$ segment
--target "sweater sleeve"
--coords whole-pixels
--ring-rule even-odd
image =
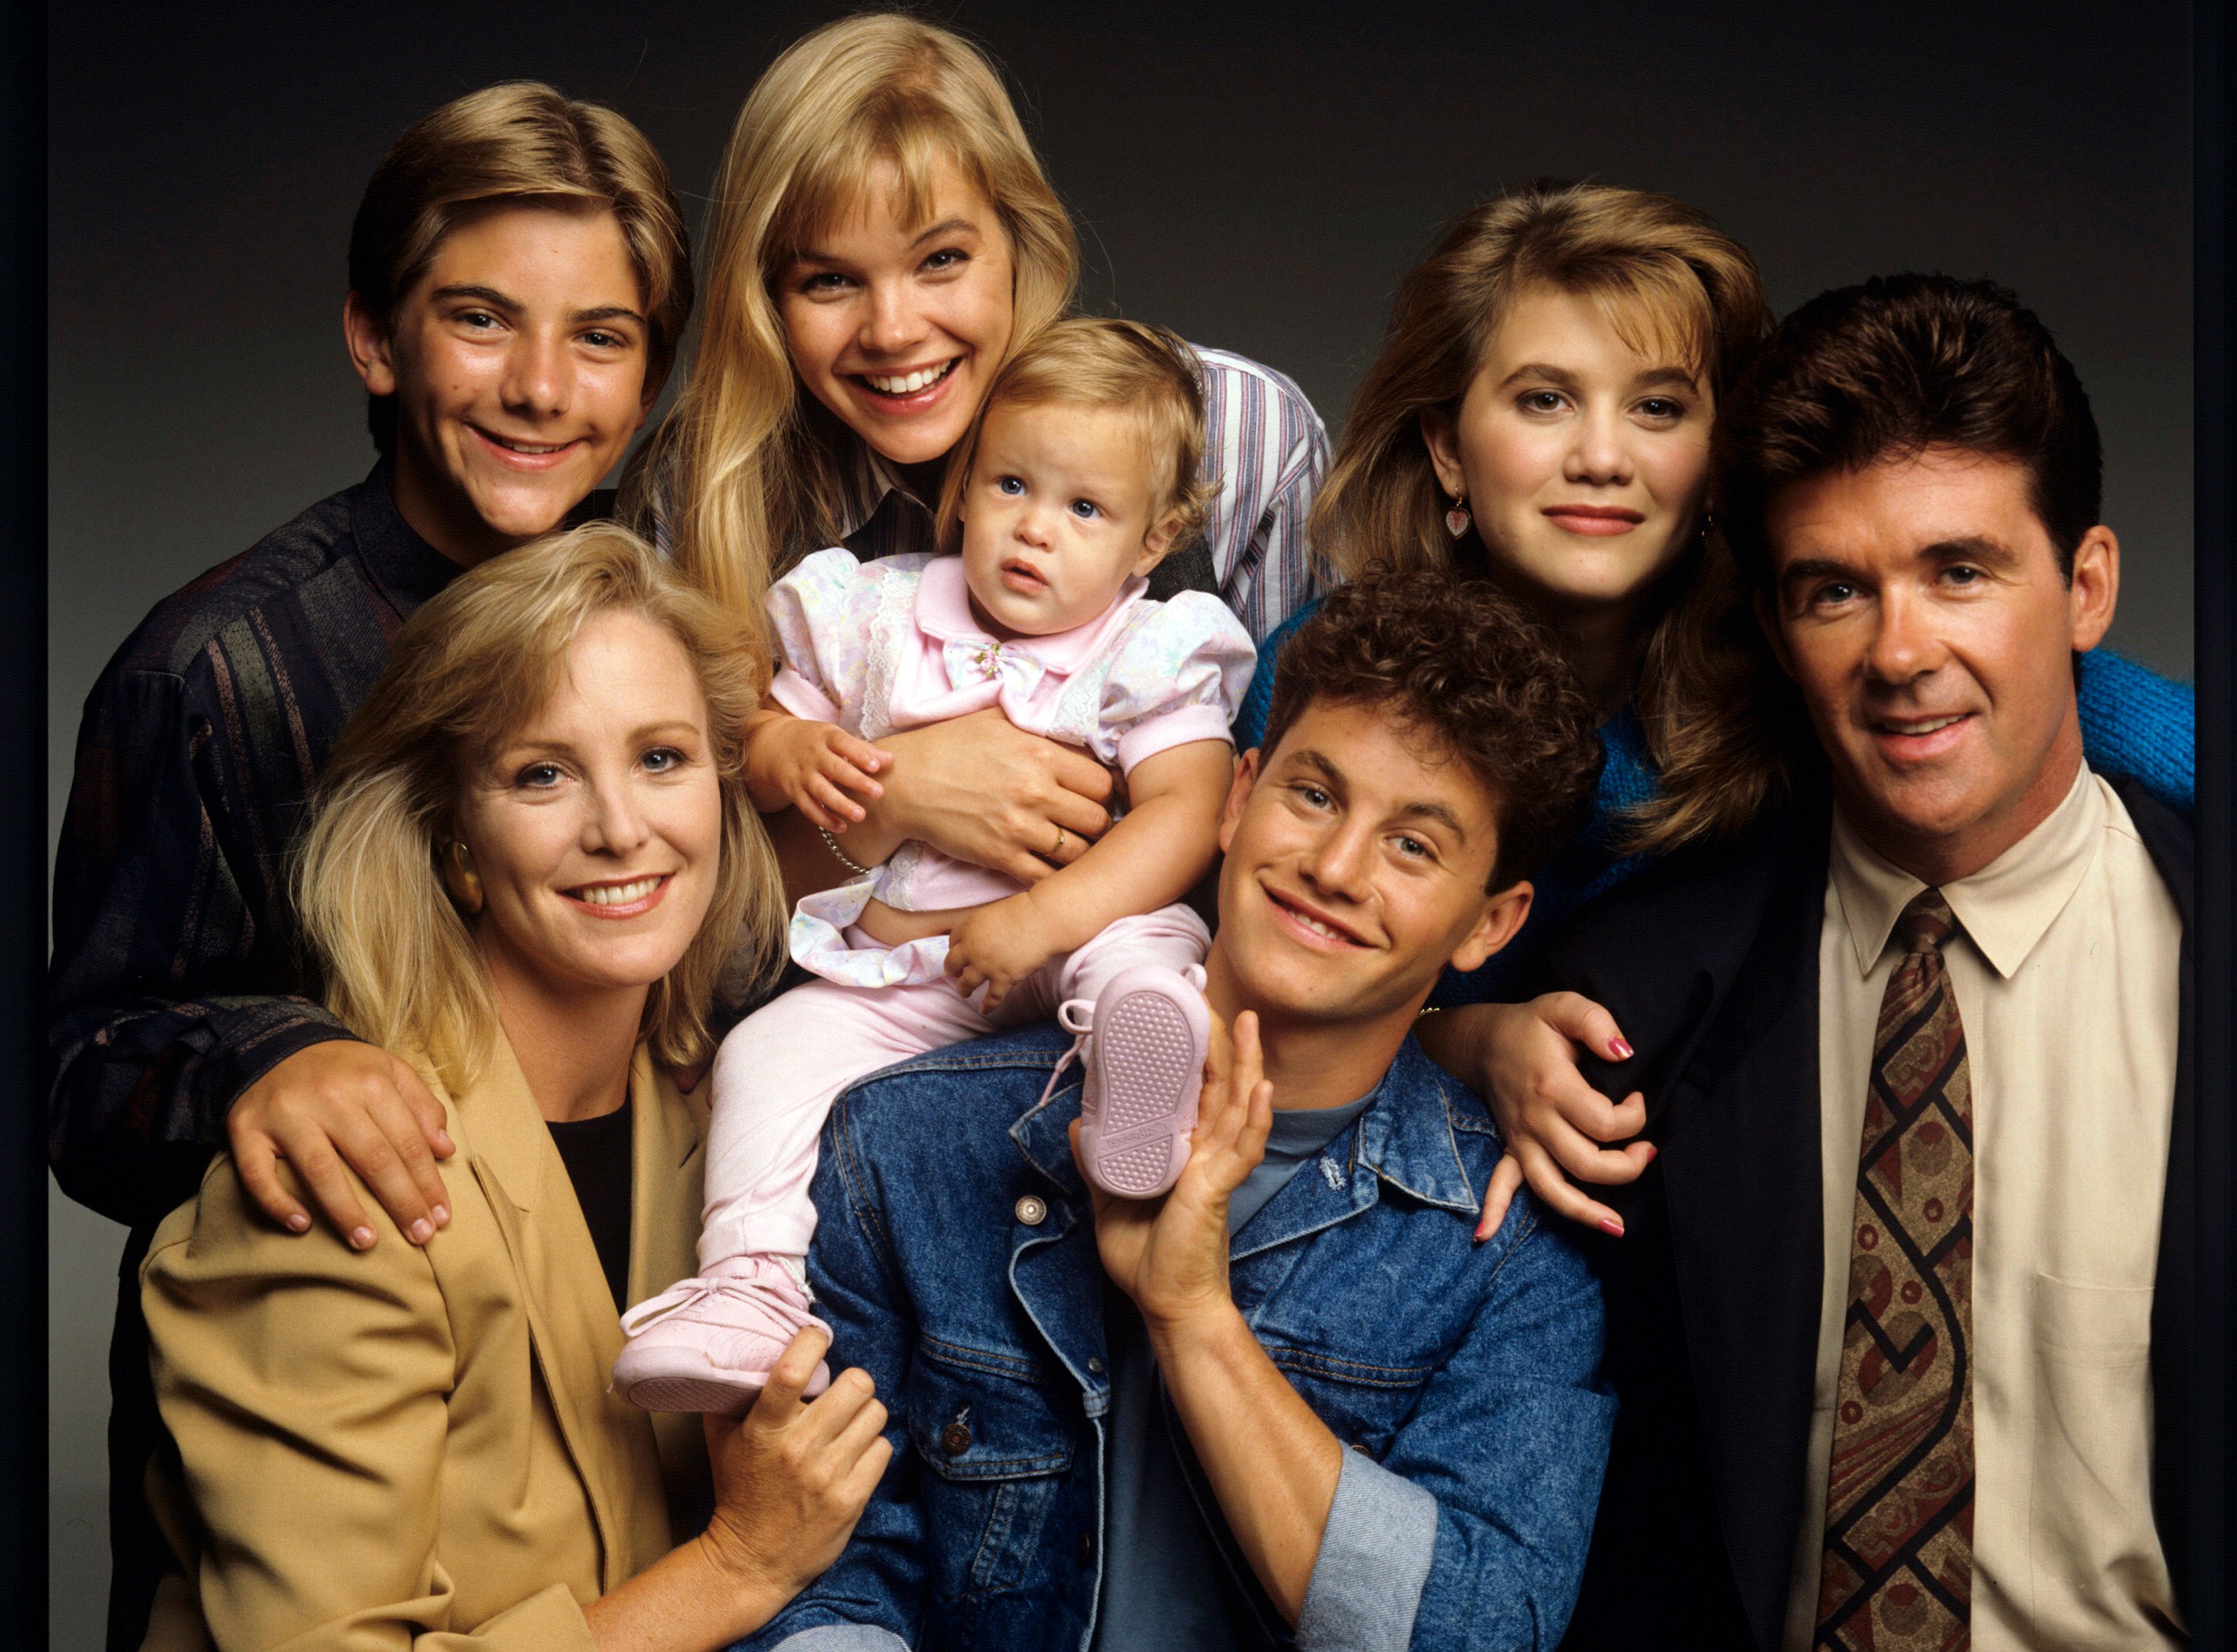
[[[87,704],[56,867],[48,1014],[49,1152],[58,1182],[70,1197],[124,1223],[151,1222],[190,1192],[211,1151],[225,1143],[225,1119],[234,1100],[280,1062],[313,1043],[352,1036],[330,1014],[307,998],[287,993],[288,947],[278,930],[280,843],[247,784],[221,706],[198,679],[171,672],[110,668]]]
[[[2075,684],[2086,757],[2092,768],[2104,774],[2132,776],[2161,802],[2188,816],[2195,807],[2195,698],[2194,687],[2166,677],[2110,650],[2101,648],[2079,657]]]

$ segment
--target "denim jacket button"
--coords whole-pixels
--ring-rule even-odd
[[[951,1457],[959,1456],[968,1450],[972,1443],[972,1435],[968,1427],[959,1421],[944,1426],[939,1437],[939,1444],[944,1453]]]
[[[1078,1546],[1079,1563],[1084,1566],[1092,1563],[1095,1540],[1092,1532],[1082,1531]]]
[[[1099,1357],[1090,1357],[1086,1363],[1086,1368],[1091,1374],[1100,1375],[1105,1371],[1105,1361]]]
[[[1044,1221],[1047,1214],[1047,1206],[1044,1200],[1034,1195],[1028,1194],[1019,1198],[1014,1207],[1015,1219],[1021,1224],[1031,1226],[1037,1226]]]

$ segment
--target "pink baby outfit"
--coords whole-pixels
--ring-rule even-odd
[[[842,547],[810,556],[773,588],[769,604],[786,663],[772,684],[771,697],[795,715],[837,724],[868,740],[999,705],[1016,727],[1081,747],[1125,773],[1155,753],[1198,740],[1225,740],[1256,662],[1249,634],[1215,597],[1187,591],[1163,603],[1145,598],[1145,581],[1132,578],[1104,614],[1070,632],[1011,640],[993,638],[973,618],[960,558],[910,554],[860,564]],[[959,994],[943,973],[945,935],[887,948],[855,925],[871,897],[907,911],[941,911],[1000,900],[1024,887],[1006,876],[911,843],[868,876],[803,900],[790,922],[791,955],[817,976],[750,1015],[723,1041],[715,1067],[701,1267],[749,1252],[804,1256],[816,1219],[808,1196],[822,1124],[836,1094],[856,1079],[916,1054],[1053,1014],[1064,1001],[1094,998],[1121,969],[1148,963],[1178,970],[1200,963],[1210,938],[1200,919],[1184,905],[1124,919],[1015,985],[993,1018]]]

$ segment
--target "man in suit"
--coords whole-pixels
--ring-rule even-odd
[[[2189,911],[2194,847],[2188,821],[2084,763],[2072,667],[2114,618],[2119,545],[2099,519],[2100,445],[2081,383],[2039,320],[1992,284],[1901,275],[1822,295],[1785,321],[1719,418],[1719,514],[1795,704],[1785,750],[1756,759],[1778,802],[1737,839],[1686,850],[1581,915],[1562,950],[1562,976],[1610,1010],[1637,1054],[1585,1071],[1648,1096],[1655,1162],[1628,1194],[1625,1238],[1604,1242],[1621,1418],[1572,1645],[1797,1649],[2181,1645],[2191,1523],[2188,1323],[2192,1259]]]

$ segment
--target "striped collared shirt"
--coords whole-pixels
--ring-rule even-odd
[[[1323,424],[1300,388],[1283,374],[1231,352],[1198,348],[1205,393],[1206,447],[1200,474],[1218,487],[1204,525],[1201,547],[1175,552],[1152,578],[1151,596],[1188,587],[1216,591],[1259,642],[1302,604],[1332,583],[1324,562],[1305,544],[1305,520],[1330,459]],[[932,501],[921,500],[876,451],[855,441],[844,478],[847,547],[861,559],[934,550]]]

